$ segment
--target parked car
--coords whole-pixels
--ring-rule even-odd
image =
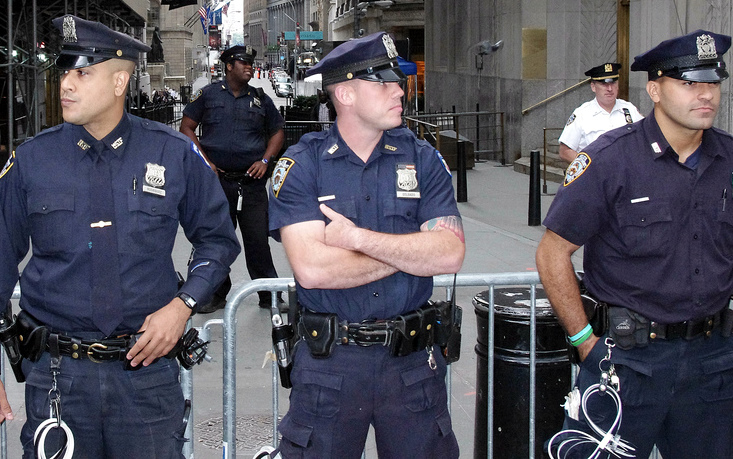
[[[289,77],[286,81],[281,81],[276,83],[275,94],[280,97],[293,97],[293,85]]]
[[[276,89],[277,83],[284,82],[290,82],[292,81],[289,75],[284,72],[277,72],[273,74],[273,79],[271,80],[273,89]]]

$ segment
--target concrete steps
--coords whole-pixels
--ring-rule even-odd
[[[558,183],[563,183],[565,176],[565,170],[569,164],[566,161],[562,160],[556,152],[552,152],[552,148],[548,148],[546,156],[545,156],[540,148],[540,162],[541,166],[540,173],[540,177],[541,181],[544,181],[545,175],[545,169],[543,161],[546,157],[547,164],[546,171],[546,177],[547,181]],[[513,162],[514,171],[529,175],[530,171],[530,162],[531,160],[529,152]]]

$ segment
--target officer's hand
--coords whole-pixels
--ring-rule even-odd
[[[581,361],[584,361],[593,348],[596,343],[599,339],[598,337],[591,333],[591,336],[577,348]]]
[[[355,238],[358,234],[353,230],[357,229],[356,225],[350,220],[324,204],[320,204],[320,210],[331,222],[326,225],[325,232],[325,244],[334,247],[338,247],[350,250],[355,250]]]
[[[172,302],[155,312],[147,316],[139,332],[143,332],[127,355],[127,359],[132,359],[131,366],[136,366],[141,363],[146,367],[159,358],[167,355],[184,333],[186,323],[191,313],[190,309],[186,306],[180,298],[175,298]]]
[[[11,407],[7,399],[7,395],[4,386],[2,382],[0,382],[0,424],[6,420],[13,420],[14,418]]]
[[[266,173],[268,168],[266,164],[261,161],[257,161],[251,165],[247,172],[252,178],[257,179],[264,177]]]

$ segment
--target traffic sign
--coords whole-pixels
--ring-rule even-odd
[[[323,31],[300,31],[300,40],[323,40]],[[285,40],[296,40],[296,36],[295,31],[284,31]]]

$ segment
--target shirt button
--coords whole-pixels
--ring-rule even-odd
[[[641,219],[641,222],[645,222],[646,220],[645,216],[644,218],[643,216]]]
[[[48,206],[44,205],[42,207],[43,212],[44,210],[45,212],[48,208]]]
[[[693,237],[694,240],[697,240],[698,239],[698,235],[696,233]]]
[[[152,207],[151,210],[153,212],[157,212],[157,207]]]
[[[698,203],[696,203],[698,202],[694,203],[693,208],[696,209],[698,208]]]
[[[378,292],[374,292],[373,295],[375,297],[379,297],[379,293]]]
[[[363,198],[367,201],[370,201],[371,198],[370,195],[367,195]]]
[[[695,274],[699,274],[700,271],[697,267],[695,270]]]

